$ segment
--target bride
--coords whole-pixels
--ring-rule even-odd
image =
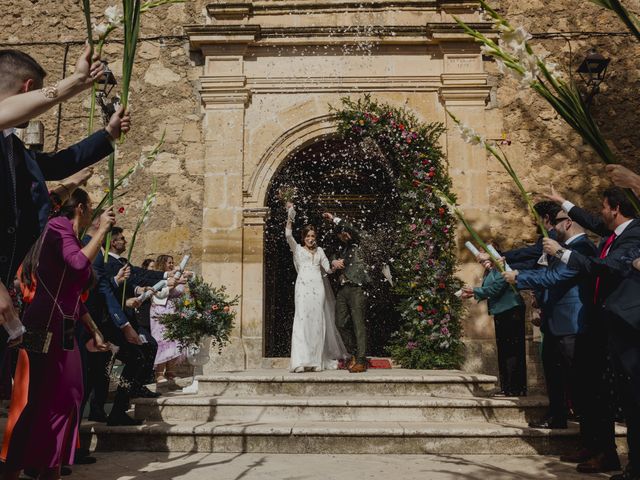
[[[295,217],[295,210],[292,203],[287,203],[288,216],[285,231],[285,236],[292,252],[294,265],[298,274],[295,285],[295,312],[292,336],[290,371],[298,373],[306,370],[317,371],[338,368],[338,360],[349,357],[335,325],[335,299],[328,280],[322,271],[332,273],[329,261],[324,252],[316,243],[316,228],[309,224],[302,228],[302,246],[295,241],[292,234],[292,222]]]

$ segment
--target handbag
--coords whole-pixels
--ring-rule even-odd
[[[36,269],[36,274],[38,278],[38,283],[36,288],[43,287],[53,300],[53,304],[46,327],[39,329],[28,329],[23,336],[22,347],[29,352],[46,354],[49,350],[52,338],[52,333],[49,329],[55,308],[59,310],[63,317],[62,328],[62,341],[64,350],[73,350],[73,337],[72,337],[70,346],[67,331],[69,329],[68,322],[64,319],[74,318],[78,308],[80,298],[78,298],[72,317],[65,314],[58,303],[58,298],[67,270],[67,266],[65,265],[56,293],[55,298],[51,293],[42,280]]]

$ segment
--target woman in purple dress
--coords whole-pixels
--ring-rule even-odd
[[[39,479],[59,479],[61,464],[72,464],[77,436],[77,420],[83,395],[83,380],[80,354],[73,334],[76,321],[82,320],[92,337],[86,348],[95,351],[105,351],[109,349],[80,299],[81,295],[89,288],[93,276],[91,265],[115,219],[111,208],[100,217],[99,231],[86,246],[82,246],[78,236],[91,224],[92,212],[90,198],[84,190],[78,188],[59,210],[59,216],[51,219],[41,237],[40,253],[35,271],[37,286],[33,301],[25,311],[23,321],[28,331],[37,332],[42,336],[51,335],[46,354],[36,347],[29,351],[29,390],[27,404],[15,427],[7,456],[4,476],[6,480],[18,479],[20,470],[27,468],[40,470]]]

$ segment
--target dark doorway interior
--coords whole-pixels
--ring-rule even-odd
[[[302,226],[312,224],[319,228],[319,244],[329,256],[338,248],[339,243],[331,229],[331,225],[323,222],[321,215],[325,210],[346,219],[374,236],[382,234],[393,235],[392,220],[396,202],[394,183],[387,170],[378,161],[367,159],[358,146],[349,145],[338,139],[324,139],[292,155],[273,180],[268,195],[268,204],[271,212],[265,228],[265,357],[288,357],[290,353],[290,343],[294,314],[294,287],[296,276],[290,251],[284,236],[286,214],[284,205],[277,197],[278,190],[283,186],[294,186],[298,190],[295,199],[297,216],[294,228],[294,237],[298,240]],[[374,285],[371,290],[367,320],[368,326],[368,354],[375,356],[383,355],[385,346],[398,324],[398,316],[394,309],[388,285],[379,273],[379,266],[374,266],[373,273]]]

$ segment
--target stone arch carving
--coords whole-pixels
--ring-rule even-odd
[[[281,135],[269,146],[261,157],[247,184],[244,194],[247,206],[265,207],[266,205],[268,191],[271,180],[286,160],[298,151],[319,140],[336,134],[335,116],[331,113],[311,118],[286,131]]]

